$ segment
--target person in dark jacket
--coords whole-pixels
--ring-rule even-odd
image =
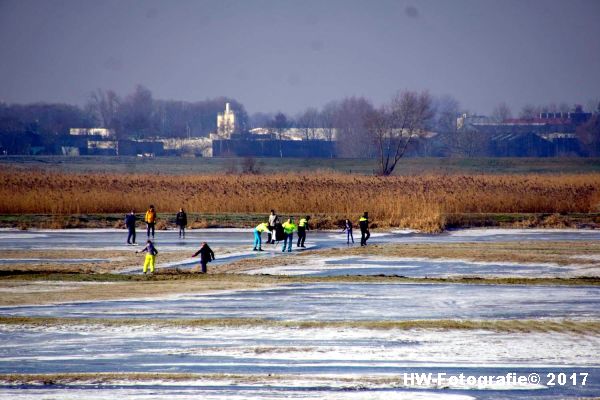
[[[310,229],[308,223],[309,219],[310,221],[310,216],[306,216],[305,218],[301,218],[299,221],[298,226],[298,236],[297,247],[305,248],[306,231]]]
[[[346,232],[347,234],[347,244],[350,244],[350,240],[352,240],[352,244],[354,244],[353,233],[353,227],[352,222],[348,219],[346,219],[344,224],[344,228],[342,232],[342,233]]]
[[[133,209],[132,211],[131,209],[130,213],[125,216],[125,224],[128,230],[127,244],[131,244],[135,245],[136,243],[136,217]]]
[[[206,242],[203,242],[200,249],[191,257],[197,257],[195,256],[200,255],[201,270],[201,273],[207,273],[207,263],[215,259],[214,253],[211,248],[210,248]]]
[[[187,216],[182,207],[179,211],[176,215],[176,224],[179,228],[179,238],[185,238],[185,228],[187,225]]]
[[[151,240],[147,240],[147,244],[145,248],[140,251],[136,251],[136,253],[142,253],[146,252],[145,262],[143,266],[143,273],[146,274],[149,265],[150,269],[150,273],[154,273],[155,267],[155,260],[158,252]]]
[[[368,216],[368,212],[364,212],[363,216],[359,219],[359,224],[361,232],[361,246],[365,246],[367,245],[367,241],[370,237],[369,226]]]

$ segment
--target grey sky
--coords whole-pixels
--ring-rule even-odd
[[[364,95],[378,104],[388,100],[397,89],[429,90],[434,95],[452,94],[469,110],[486,113],[503,100],[517,112],[524,104],[583,103],[600,95],[600,0],[422,0],[418,1],[386,0],[357,1],[343,0],[227,0],[201,1],[173,0],[0,0],[0,100],[11,102],[55,101],[83,104],[88,93],[96,88],[113,89],[122,94],[129,93],[137,82],[147,86],[156,98],[194,100],[224,95],[236,98],[251,112],[280,110],[293,114],[308,106],[321,106],[330,100],[352,95]]]

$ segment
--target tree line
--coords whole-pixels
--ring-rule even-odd
[[[225,102],[229,102],[235,112],[238,133],[246,133],[250,128],[269,127],[279,140],[288,128],[297,128],[307,140],[318,138],[336,141],[338,157],[377,158],[381,174],[391,174],[399,159],[418,143],[421,147],[417,155],[435,155],[469,157],[481,155],[490,138],[474,130],[458,129],[456,121],[458,116],[469,112],[452,96],[432,96],[428,92],[400,91],[388,101],[377,107],[368,98],[355,96],[332,101],[320,108],[310,107],[293,116],[279,112],[270,114],[261,112],[248,116],[243,104],[231,98],[221,97],[194,102],[155,99],[149,89],[139,84],[131,93],[121,97],[115,91],[99,89],[91,93],[83,107],[65,104],[0,104],[0,133],[6,138],[9,134],[16,141],[21,133],[31,133],[49,137],[68,134],[69,128],[77,127],[81,128],[100,127],[113,129],[119,139],[175,138],[200,137],[216,131],[216,115],[223,110]],[[586,108],[593,111],[592,118],[577,128],[577,136],[589,155],[600,156],[600,104],[591,101]],[[567,112],[572,110],[567,104],[551,104],[543,106],[526,105],[518,114],[519,118],[534,118],[541,112]],[[500,103],[491,113],[491,119],[501,122],[512,117],[512,111],[506,103]],[[436,140],[422,141],[431,132],[436,132]]]
[[[119,139],[137,139],[161,137],[172,138],[200,137],[216,131],[216,114],[222,112],[225,103],[230,102],[236,111],[236,117],[242,130],[247,126],[248,118],[244,106],[234,99],[223,97],[192,102],[173,100],[164,100],[154,99],[150,90],[139,84],[131,93],[122,97],[112,90],[97,90],[91,93],[83,108],[66,104],[55,104],[37,103],[24,105],[0,103],[0,133],[31,133],[45,135],[61,135],[68,134],[70,128],[87,128],[98,127],[112,129]]]

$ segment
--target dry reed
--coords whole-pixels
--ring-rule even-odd
[[[142,212],[150,203],[154,204],[159,212],[176,212],[181,206],[191,213],[268,213],[272,207],[280,213],[293,215],[318,214],[334,219],[348,217],[356,219],[361,212],[368,210],[372,220],[379,226],[409,227],[429,231],[441,230],[446,214],[476,213],[585,213],[598,211],[600,200],[600,174],[538,175],[433,175],[382,177],[321,173],[317,174],[229,175],[198,175],[180,176],[140,174],[86,174],[58,173],[11,169],[0,172],[0,214],[31,214],[38,213],[59,215],[125,212],[132,208]]]

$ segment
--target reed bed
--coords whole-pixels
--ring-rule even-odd
[[[443,228],[446,215],[466,213],[586,213],[599,211],[600,205],[600,174],[536,175],[432,175],[381,177],[328,173],[304,174],[240,175],[190,175],[184,176],[137,174],[79,174],[36,171],[32,172],[11,169],[0,172],[0,214],[52,214],[57,215],[125,212],[132,208],[139,212],[154,204],[159,212],[175,212],[181,207],[192,213],[267,213],[273,208],[279,213],[292,215],[317,214],[332,219],[348,217],[355,220],[364,211],[370,211],[371,220],[379,226],[408,227],[434,232]]]

